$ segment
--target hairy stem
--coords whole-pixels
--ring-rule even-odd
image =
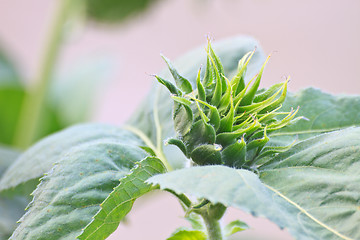
[[[201,215],[203,219],[207,230],[208,238],[210,240],[222,240],[223,238],[220,224],[218,220],[212,217],[206,212],[204,213],[201,214]]]
[[[40,125],[42,112],[44,107],[45,98],[47,93],[54,68],[58,55],[60,47],[62,41],[64,24],[66,22],[71,5],[72,0],[60,0],[59,5],[58,12],[50,31],[48,41],[37,78],[36,77],[37,82],[34,88],[29,90],[24,99],[24,100],[14,140],[15,145],[20,148],[26,148],[34,141]]]

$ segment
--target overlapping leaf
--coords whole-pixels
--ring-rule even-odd
[[[135,200],[150,191],[154,189],[150,184],[144,182],[150,177],[157,174],[164,173],[166,170],[160,159],[149,157],[143,160],[132,170],[130,174],[120,180],[120,184],[110,194],[101,205],[101,209],[94,217],[92,222],[86,227],[78,238],[83,240],[88,239],[93,239],[95,240],[107,238],[111,233],[115,231],[119,224],[131,209]]]
[[[222,166],[197,167],[179,170],[150,178],[149,182],[159,184],[161,188],[171,189],[178,193],[186,193],[196,197],[209,199],[213,203],[219,202],[229,206],[234,206],[256,215],[265,216],[282,227],[286,227],[298,239],[328,240],[333,239],[360,239],[360,231],[356,223],[360,221],[360,211],[359,207],[360,197],[359,178],[360,160],[360,128],[350,128],[318,136],[299,143],[289,150],[276,156],[273,160],[260,168],[260,179],[254,174],[245,170],[237,170]]]
[[[5,196],[4,194],[0,194],[0,240],[8,239],[11,234],[16,227],[16,221],[24,214],[24,210],[28,202],[26,198],[21,196]],[[0,146],[0,178],[6,169],[18,156],[19,152],[4,148]]]
[[[137,162],[145,157],[146,153],[135,144],[131,144],[131,142],[140,142],[131,133],[121,130],[121,136],[110,138],[102,138],[77,145],[64,151],[59,152],[55,166],[41,179],[41,182],[33,194],[34,198],[30,204],[26,213],[20,220],[20,224],[13,234],[11,239],[74,239],[79,235],[84,227],[92,221],[92,217],[100,210],[100,205],[110,193],[119,183],[119,179],[127,175]]]
[[[142,145],[142,141],[137,138],[133,134],[116,127],[98,124],[85,124],[72,127],[43,139],[30,148],[18,158],[16,162],[9,167],[0,181],[0,190],[11,188],[30,180],[40,178],[44,173],[48,172],[59,159],[59,157],[63,152],[67,151],[72,147],[85,142],[89,142],[95,140],[105,140],[109,139],[119,141],[122,139],[130,144]]]

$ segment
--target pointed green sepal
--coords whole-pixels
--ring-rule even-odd
[[[140,148],[147,152],[150,156],[155,157],[156,157],[156,154],[152,148],[145,146],[140,146]]]
[[[215,145],[211,144],[213,145],[202,145],[194,149],[191,153],[191,159],[197,164],[202,166],[203,165],[218,165],[222,164],[220,150],[222,149],[221,146]]]
[[[215,68],[216,68],[220,78],[222,87],[222,91],[220,92],[224,93],[226,89],[226,81],[224,77],[224,71],[223,67],[219,58],[215,53],[209,41],[209,48],[211,57],[212,57]]]
[[[246,144],[243,137],[241,140],[239,140],[227,147],[222,151],[222,160],[224,164],[230,167],[241,168],[245,162],[246,160]]]
[[[219,72],[212,57],[208,54],[208,58],[209,57],[212,64],[213,70],[214,68],[215,76],[215,89],[213,95],[211,99],[211,104],[217,107],[219,104],[221,99],[222,93],[222,80]]]
[[[192,86],[190,82],[185,78],[181,76],[173,66],[169,59],[168,60],[165,56],[161,55],[161,56],[167,64],[170,71],[173,77],[178,88],[179,88],[184,92],[187,94],[188,93],[192,92]]]
[[[247,68],[247,66],[250,60],[255,52],[256,49],[254,49],[254,51],[248,53],[242,57],[238,64],[238,71],[236,75],[232,78],[231,83],[233,94],[235,96],[241,92],[245,87],[245,80],[244,80]]]
[[[227,85],[225,83],[226,89],[226,90],[221,99],[220,102],[218,109],[221,114],[225,112],[229,107],[231,99],[231,86],[229,80],[224,77],[226,79]]]
[[[197,84],[198,98],[199,100],[206,101],[206,95],[204,87],[201,82],[200,77],[201,68],[198,72],[196,83]]]
[[[260,123],[256,120],[247,128],[245,129],[239,129],[235,131],[231,132],[227,132],[221,133],[216,136],[216,142],[217,144],[221,144],[224,148],[234,143],[240,136],[244,134],[249,135],[251,134],[261,127]]]
[[[196,102],[197,108],[199,112],[199,114],[201,118],[205,125],[206,124],[209,122],[209,119],[205,114],[201,108],[198,102]]]
[[[170,139],[169,139],[165,141],[165,145],[174,145],[178,147],[183,153],[184,155],[188,157],[188,155],[185,144],[180,140],[178,139],[172,138]]]
[[[190,131],[192,125],[193,119],[193,114],[191,109],[189,106],[175,102],[174,105],[174,113],[173,115],[174,125],[176,132],[182,136],[186,134]]]
[[[194,123],[190,130],[182,139],[186,146],[189,153],[193,151],[193,149],[197,147],[198,146],[206,144],[214,144],[215,142],[215,138],[216,134],[214,128],[214,127],[209,124],[205,124],[202,120],[198,120],[198,121]]]
[[[173,96],[170,97],[175,101],[179,103],[190,107],[190,106],[192,102],[189,100],[183,97]]]
[[[217,132],[219,133],[226,132],[231,132],[233,127],[234,119],[234,115],[235,113],[232,99],[230,94],[230,108],[227,115],[223,118],[220,121],[220,126]]]
[[[158,81],[160,83],[166,87],[170,92],[170,93],[175,95],[180,96],[182,95],[180,91],[178,90],[176,86],[175,86],[171,83],[156,75],[155,76],[155,77]]]
[[[213,67],[210,59],[209,48],[209,44],[206,50],[207,54],[207,59],[205,72],[203,80],[203,84],[205,87],[209,87],[213,82],[214,84],[215,75],[214,71],[214,67]]]
[[[269,138],[266,133],[267,132],[267,128],[266,126],[263,133],[263,137],[258,139],[255,139],[248,143],[247,146],[247,150],[249,151],[256,148],[260,148],[261,149],[269,140]]]
[[[254,98],[254,102],[256,103],[261,102],[272,96],[282,88],[283,88],[284,83],[279,83],[272,85],[272,86],[260,93],[257,93]]]
[[[270,57],[269,55],[262,67],[258,74],[256,79],[254,83],[241,101],[240,105],[245,106],[245,105],[249,105],[252,103],[256,93],[259,87],[262,75],[265,67]]]
[[[213,106],[203,101],[197,99],[193,99],[196,101],[200,103],[209,108],[209,114],[208,112],[209,122],[215,129],[216,131],[219,128],[220,124],[220,115],[216,107]]]

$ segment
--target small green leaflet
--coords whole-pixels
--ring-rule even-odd
[[[145,182],[148,178],[157,174],[164,173],[166,170],[161,161],[157,158],[152,157],[148,157],[137,164],[137,165],[131,172],[131,173],[120,180],[120,184],[110,194],[101,205],[101,209],[94,217],[93,221],[87,226],[85,228],[82,233],[78,238],[82,240],[89,239],[93,239],[95,240],[107,238],[110,234],[116,230],[121,221],[131,209],[135,200],[155,188]]]
[[[182,229],[179,229],[170,236],[167,240],[207,240],[207,236],[206,235],[203,231],[197,230],[189,230],[181,228]]]
[[[238,232],[243,231],[247,229],[249,229],[249,227],[246,223],[239,220],[235,220],[226,225],[224,229],[224,235],[226,236],[230,236]]]

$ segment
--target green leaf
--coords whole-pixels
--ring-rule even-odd
[[[292,107],[300,106],[297,116],[303,116],[309,120],[302,120],[291,126],[282,129],[271,134],[272,138],[277,137],[273,140],[281,141],[283,140],[289,143],[291,142],[296,138],[303,140],[316,135],[352,126],[360,126],[360,96],[334,96],[332,95],[313,88],[308,88],[295,93],[289,93],[283,105],[282,111],[290,111]]]
[[[165,140],[171,137],[175,136],[174,127],[172,117],[172,111],[173,101],[169,96],[169,91],[159,84],[154,84],[148,96],[130,119],[127,124],[131,125],[137,128],[151,139],[155,144],[157,130],[155,126],[154,115],[158,116],[162,132],[162,139]],[[255,46],[259,46],[248,66],[247,77],[252,77],[259,71],[264,59],[264,55],[258,42],[251,37],[238,36],[233,38],[227,39],[220,41],[215,41],[212,45],[217,54],[222,59],[225,75],[232,75],[236,74],[239,59],[248,52],[253,50]],[[186,54],[173,63],[186,79],[191,79],[195,80],[200,66],[205,66],[207,54],[204,50],[204,45]],[[169,146],[164,148],[165,155],[169,157],[170,164],[175,168],[183,167],[186,161],[179,149]],[[160,75],[164,79],[170,80],[172,76],[166,68]],[[202,68],[202,76],[207,69]],[[154,112],[154,109],[159,110]],[[210,116],[210,123],[212,118]],[[195,82],[192,84],[195,86]]]
[[[27,199],[24,197],[11,197],[1,196],[0,194],[0,240],[4,240],[9,238],[14,230],[15,230],[17,224],[16,223],[19,218],[24,214],[26,206],[28,203]]]
[[[182,228],[180,229],[179,229],[170,236],[167,240],[206,240],[207,238],[206,234],[202,231],[196,230],[189,230]]]
[[[68,151],[71,147],[76,146],[82,143],[99,140],[116,139],[114,140],[125,139],[129,144],[138,145],[144,145],[141,140],[140,140],[133,134],[120,128],[106,125],[96,124],[84,124],[82,125],[74,126],[52,135],[40,141],[30,148],[24,153],[9,167],[0,181],[0,191],[6,189],[12,188],[22,183],[25,183],[31,180],[40,178],[45,173],[51,169],[55,163],[59,161],[59,157],[64,151]]]
[[[94,240],[107,238],[110,234],[116,230],[121,221],[130,211],[135,200],[155,188],[145,182],[148,178],[157,174],[163,173],[167,170],[159,159],[152,157],[148,157],[137,164],[137,166],[126,176],[120,180],[120,184],[114,189],[101,205],[101,209],[94,217],[91,223],[86,227],[78,238],[83,240],[88,239],[94,239]]]
[[[16,221],[24,214],[24,210],[28,202],[25,197],[17,196],[13,197],[5,196],[4,194],[0,194],[0,240],[8,239],[16,227]],[[0,146],[0,178],[6,169],[18,156],[19,152],[9,149]]]
[[[33,193],[33,201],[29,204],[27,212],[20,220],[20,224],[10,239],[74,239],[81,233],[82,229],[92,221],[92,217],[100,210],[100,205],[118,184],[120,179],[129,174],[131,170],[138,161],[146,157],[146,153],[137,145],[139,141],[129,132],[122,130],[120,136],[105,138],[86,142],[82,144],[79,143],[75,146],[59,153],[56,159],[56,164],[45,174],[37,188]]]
[[[200,198],[205,198],[214,203],[220,202],[226,206],[234,206],[253,214],[265,216],[282,227],[286,227],[298,239],[312,239],[316,240],[329,239],[360,239],[360,230],[356,223],[360,221],[359,207],[360,191],[359,185],[360,153],[360,128],[350,128],[322,135],[299,143],[289,150],[278,155],[271,161],[259,168],[261,180],[267,185],[262,184],[256,175],[246,170],[237,170],[222,166],[215,166],[197,167],[180,170],[150,178],[148,181],[154,184],[159,184],[161,188],[171,189],[179,194],[184,193]]]
[[[243,231],[249,229],[249,227],[246,223],[239,220],[235,220],[226,225],[224,229],[224,235],[226,236],[230,236],[238,232]]]
[[[281,198],[271,192],[266,186],[262,184],[257,175],[249,171],[241,169],[237,170],[233,168],[217,165],[219,166],[205,166],[188,168],[177,170],[150,178],[147,182],[159,185],[161,189],[170,189],[179,194],[184,193],[200,199],[203,198],[207,199],[214,204],[221,203],[228,207],[232,206],[257,216],[263,216],[278,224],[281,228],[286,227],[297,230],[300,235],[307,237],[307,232],[297,220],[297,215],[301,212]]]
[[[86,0],[86,12],[89,18],[93,20],[105,23],[116,23],[121,22],[131,17],[136,14],[140,13],[147,9],[155,1],[151,0],[134,0],[130,1],[120,0]]]
[[[360,127],[355,128],[349,128],[334,132],[320,135],[297,144],[287,151],[276,156],[270,161],[259,168],[261,180],[269,186],[269,189],[299,210],[298,221],[310,235],[317,236],[308,239],[360,239],[360,230],[357,223],[360,222],[360,211],[359,207],[360,193]]]

